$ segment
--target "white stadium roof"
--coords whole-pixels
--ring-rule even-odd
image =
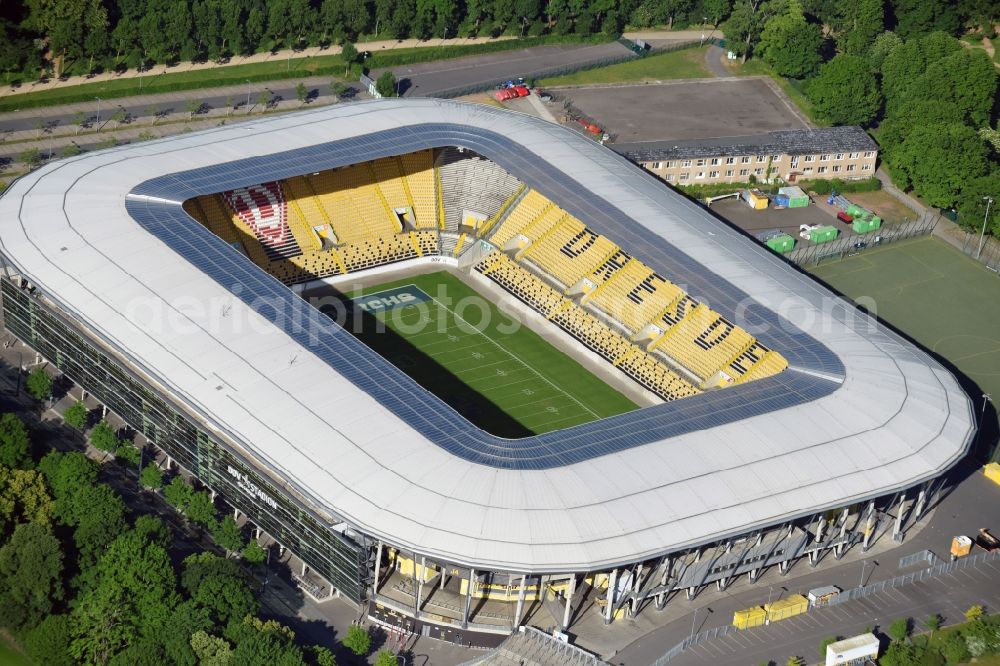
[[[16,181],[0,199],[0,249],[6,261],[50,299],[226,437],[315,503],[365,533],[428,556],[481,569],[539,572],[596,571],[903,489],[938,475],[962,457],[975,431],[971,403],[953,376],[926,354],[834,297],[830,292],[614,153],[571,131],[534,118],[483,106],[422,99],[344,104],[96,152],[49,164]],[[461,145],[489,157],[751,332],[790,361],[781,375],[525,440],[501,440],[483,433],[344,334],[323,330],[316,341],[274,324],[251,307],[253,294],[269,291],[292,309],[308,306],[182,213],[180,202],[190,197],[426,147]]]

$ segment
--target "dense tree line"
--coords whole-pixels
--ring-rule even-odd
[[[978,0],[951,2],[940,0],[832,0],[738,0],[723,25],[729,48],[745,58],[759,58],[781,76],[789,77],[811,102],[815,117],[830,124],[858,124],[870,128],[882,147],[882,161],[899,187],[913,191],[932,206],[958,209],[960,224],[979,229],[986,213],[986,196],[1000,200],[1000,133],[996,128],[998,71],[984,49],[964,47],[955,35],[964,30],[975,40],[992,36],[1000,5]],[[1000,206],[993,206],[986,230],[1000,237]]]
[[[173,535],[171,528],[155,515],[131,515],[118,492],[99,478],[101,466],[80,452],[49,452],[36,463],[27,429],[17,415],[0,414],[0,625],[18,639],[33,662],[53,666],[80,664],[124,666],[174,664],[181,666],[210,665],[335,666],[334,655],[324,647],[297,645],[293,631],[276,622],[258,619],[258,603],[249,585],[248,566],[235,559],[200,551],[175,564],[172,559]],[[263,562],[264,552],[254,540],[248,545],[230,516],[220,521],[208,495],[176,477],[167,487],[167,497],[191,520],[207,527],[228,551],[243,551],[242,562]],[[143,471],[143,485],[158,487],[163,477]]]

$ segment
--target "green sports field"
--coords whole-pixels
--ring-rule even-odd
[[[347,321],[345,326],[367,344],[482,429],[498,435],[511,438],[552,431],[637,409],[635,404],[526,327],[513,325],[513,320],[464,283],[444,271],[374,286],[348,295],[364,312],[360,318]],[[378,331],[377,322],[384,323],[384,331]]]
[[[924,237],[864,251],[857,256],[809,269],[818,277],[851,298],[872,298],[880,317],[949,361],[1000,404],[1000,276],[934,237]],[[978,411],[981,407],[981,395],[973,395]],[[996,433],[996,426],[987,428],[987,432]]]

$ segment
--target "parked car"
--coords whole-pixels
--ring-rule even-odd
[[[515,97],[526,97],[530,95],[530,90],[526,86],[522,85],[517,85],[512,88],[512,92],[516,93]]]
[[[837,212],[837,219],[843,222],[848,224],[852,223],[854,219],[853,216],[849,215],[843,211]]]
[[[547,103],[552,101],[553,99],[552,95],[548,93],[541,91],[537,91],[537,94],[540,100]]]

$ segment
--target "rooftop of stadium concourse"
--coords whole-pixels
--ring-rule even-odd
[[[32,284],[184,402],[209,426],[234,438],[268,467],[365,534],[463,566],[550,574],[613,567],[903,489],[939,475],[964,454],[975,431],[971,403],[952,376],[932,358],[848,306],[821,317],[831,293],[611,151],[544,121],[475,105],[423,99],[361,102],[86,154],[42,167],[13,183],[0,200],[0,250]],[[690,294],[743,325],[787,357],[792,368],[773,377],[536,437],[510,441],[488,436],[373,354],[280,283],[250,263],[185,213],[180,203],[190,197],[430,147],[465,146],[489,158],[649,265],[679,279]],[[129,306],[144,299],[169,313],[193,299],[204,306],[223,301],[229,309],[184,310],[184,328],[137,326]],[[256,298],[270,298],[284,308],[282,314],[254,312]],[[263,324],[250,332],[236,328],[239,318]]]
[[[672,140],[611,144],[611,148],[620,154],[639,162],[655,160],[731,156],[774,155],[805,155],[846,152],[878,151],[878,144],[859,126],[839,126],[775,131],[762,134],[685,140]]]
[[[271,180],[278,180],[425,149],[460,145],[496,162],[506,170],[636,256],[684,284],[691,294],[725,316],[766,333],[758,336],[767,347],[782,351],[791,370],[760,380],[533,437],[504,441],[474,427],[438,398],[420,389],[396,367],[353,338],[341,341],[342,328],[333,329],[324,321],[315,322],[314,329],[327,332],[312,349],[319,357],[448,452],[474,462],[502,468],[539,469],[565,465],[663,439],[710,428],[809,401],[835,391],[843,378],[843,365],[825,344],[763,305],[643,225],[633,223],[629,215],[593,191],[581,188],[566,171],[549,169],[522,146],[491,130],[428,122],[418,132],[390,129],[356,136],[346,139],[167,175],[144,182],[133,189],[125,205],[139,223],[228,289],[235,282],[243,286],[238,296],[248,304],[262,296],[289,302],[291,320],[306,321],[322,316],[278,283],[262,279],[261,273],[238,252],[204,254],[214,236],[173,202]],[[306,333],[290,333],[306,342]],[[435,419],[422,418],[423,414],[435,414]]]

